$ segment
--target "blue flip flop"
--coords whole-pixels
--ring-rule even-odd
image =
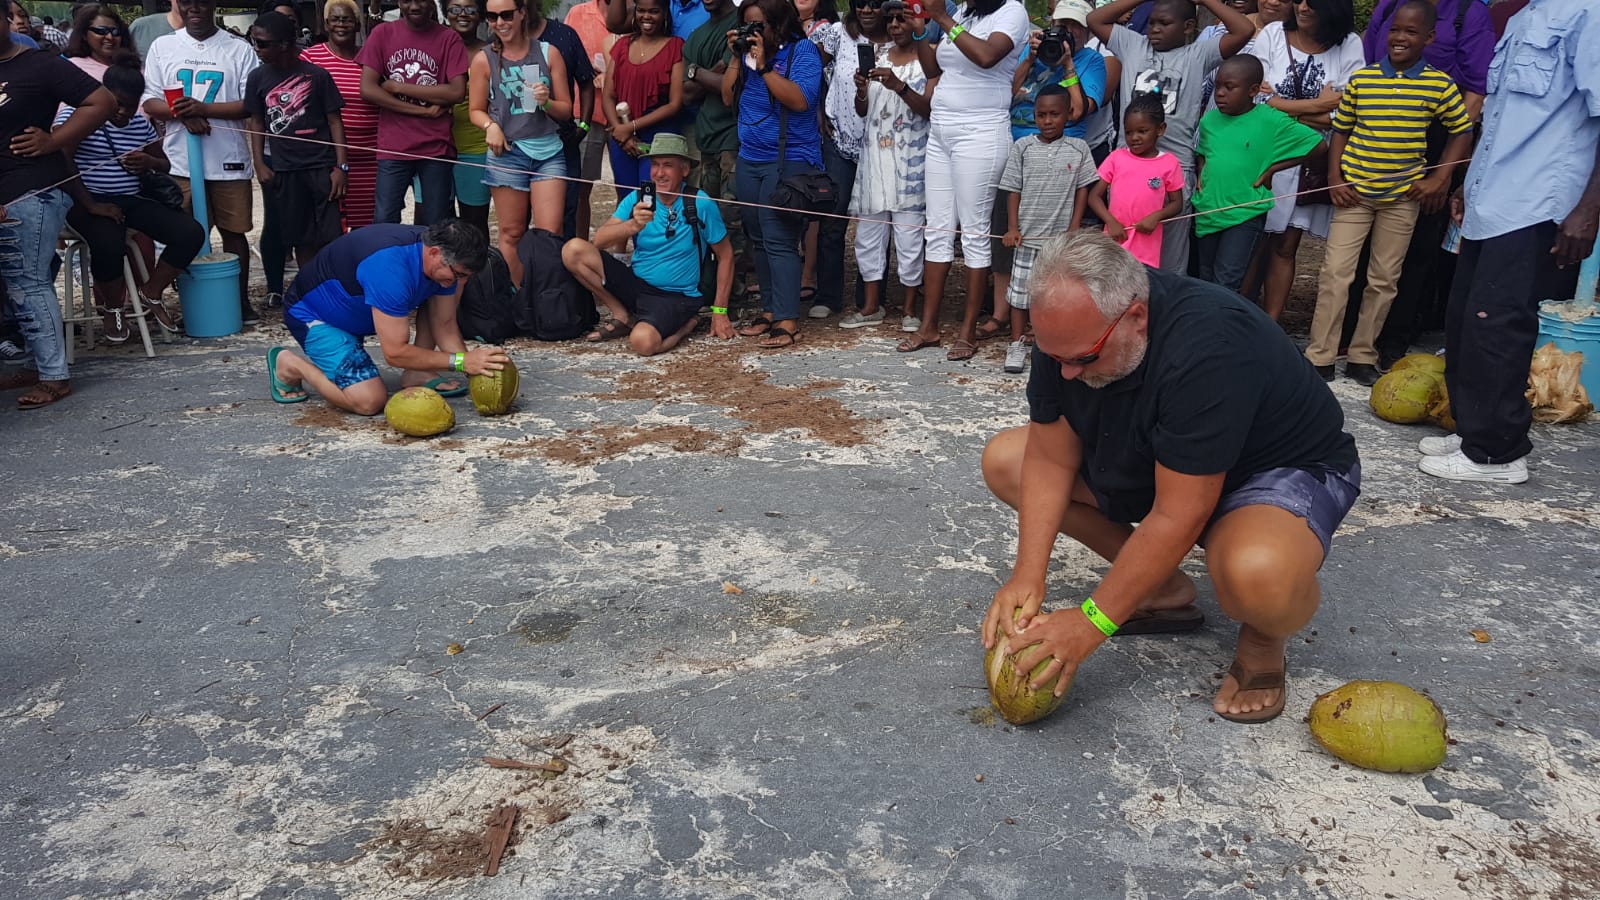
[[[267,362],[269,378],[269,387],[272,399],[276,402],[282,404],[292,404],[306,401],[309,397],[309,392],[305,390],[303,385],[299,388],[283,383],[276,375],[276,363],[278,355],[286,348],[279,346],[269,349],[267,356]],[[300,396],[292,398],[286,394],[299,390]]]
[[[442,396],[447,398],[463,396],[469,392],[466,375],[444,375],[433,378],[421,386],[435,390]],[[459,381],[461,386],[450,390],[441,390],[439,386],[448,381]]]

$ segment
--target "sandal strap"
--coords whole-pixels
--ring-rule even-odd
[[[1284,687],[1286,678],[1286,667],[1271,671],[1252,672],[1246,669],[1236,657],[1227,671],[1233,677],[1240,691],[1280,689]]]

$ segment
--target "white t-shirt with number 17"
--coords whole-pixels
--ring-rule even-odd
[[[184,30],[155,39],[143,67],[146,81],[145,99],[164,99],[167,87],[183,87],[185,95],[207,103],[229,103],[243,101],[247,76],[260,62],[248,42],[220,29],[203,41],[197,41]],[[246,137],[242,130],[247,124],[245,119],[226,120],[211,118],[211,133],[200,138],[205,180],[250,180],[254,175]],[[164,133],[164,149],[172,164],[172,175],[189,178],[188,132],[180,123],[168,123]]]

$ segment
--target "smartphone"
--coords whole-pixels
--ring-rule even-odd
[[[641,197],[639,202],[647,205],[647,208],[654,209],[656,205],[656,186],[653,181],[647,181],[640,184],[640,191]]]
[[[860,44],[858,47],[858,69],[864,75],[869,75],[876,68],[875,53],[874,48],[868,44]]]

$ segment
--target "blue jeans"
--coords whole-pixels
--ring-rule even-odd
[[[374,223],[400,224],[406,190],[411,185],[413,176],[420,181],[424,221],[415,224],[428,225],[454,215],[454,160],[380,160],[378,161],[375,200]]]
[[[57,188],[30,198],[7,204],[8,217],[19,221],[13,226],[0,226],[0,280],[4,281],[12,315],[26,342],[32,366],[43,381],[60,381],[68,379],[61,307],[52,276],[56,242],[72,204],[66,194]]]
[[[1263,232],[1266,216],[1262,214],[1236,225],[1197,238],[1198,272],[1200,279],[1212,282],[1233,291],[1238,291],[1247,272],[1257,244]]]
[[[821,218],[819,227],[817,271],[817,291],[815,302],[837,312],[843,308],[843,287],[846,255],[845,240],[849,220],[842,218]],[[833,212],[842,215],[847,213],[856,175],[857,163],[845,157],[832,140],[824,139],[822,151],[825,169],[838,188],[836,206]]]
[[[742,211],[742,218],[766,311],[777,321],[797,319],[800,315],[799,296],[802,268],[798,244],[805,225],[805,219],[768,208],[754,210],[747,208]],[[737,199],[742,202],[766,204],[784,175],[816,172],[816,168],[802,160],[788,160],[781,175],[779,162],[754,162],[740,157],[735,177]]]

